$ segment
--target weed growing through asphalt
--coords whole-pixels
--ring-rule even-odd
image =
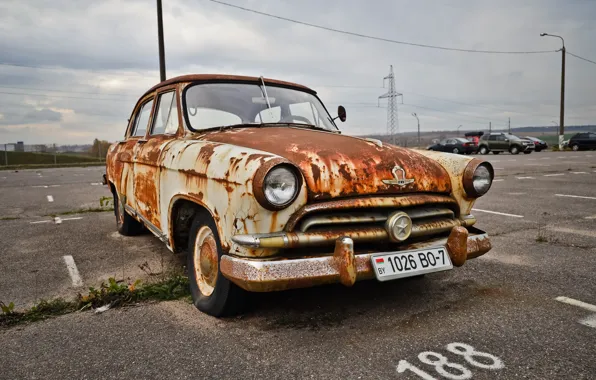
[[[44,216],[54,217],[59,216],[78,214],[88,213],[105,212],[114,210],[113,203],[113,198],[108,196],[103,196],[99,198],[99,207],[83,208],[67,211],[58,213],[48,214]]]
[[[49,301],[43,300],[31,308],[21,312],[15,311],[13,302],[7,305],[0,300],[0,327],[6,327],[16,325],[21,323],[38,321],[65,314],[88,309],[95,309],[107,305],[111,308],[120,307],[140,302],[174,300],[190,297],[188,278],[180,274],[174,274],[155,282],[143,283],[139,280],[132,283],[128,283],[110,278],[107,283],[103,283],[97,288],[91,287],[86,295],[79,294],[75,300],[69,301],[59,298]]]
[[[10,216],[6,216],[4,217],[0,217],[0,221],[5,221],[16,220],[20,218],[18,217]]]

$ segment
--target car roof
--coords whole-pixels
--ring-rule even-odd
[[[189,82],[249,82],[260,83],[260,77],[235,75],[215,74],[189,74],[175,77],[162,81],[145,92],[142,97],[144,97],[148,94],[162,87],[173,84]],[[263,78],[265,84],[280,85],[286,87],[296,88],[316,95],[316,91],[315,91],[305,86],[299,84],[268,78]]]

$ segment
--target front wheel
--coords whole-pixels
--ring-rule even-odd
[[[510,148],[510,153],[514,155],[520,154],[519,153],[519,148],[516,146],[514,146]]]
[[[571,149],[574,151],[579,151],[579,145],[575,144],[571,146]]]
[[[479,153],[483,155],[489,154],[487,153],[489,152],[486,146],[481,146],[479,150]]]
[[[244,305],[246,295],[243,290],[222,275],[220,268],[220,262],[222,254],[222,249],[215,222],[207,212],[199,212],[195,217],[191,226],[187,260],[187,267],[193,304],[201,311],[210,315],[217,317],[232,315],[240,311]]]

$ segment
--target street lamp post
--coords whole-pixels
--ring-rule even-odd
[[[160,81],[165,81],[166,79],[165,56],[164,39],[163,27],[162,6],[162,0],[157,0],[157,12],[158,34],[158,45],[159,53],[160,75]]]
[[[419,149],[421,147],[420,142],[421,144],[420,131],[420,122],[418,117],[416,113],[412,113],[412,117],[413,115],[417,120],[417,127],[418,141],[418,145]]]
[[[556,35],[546,33],[542,33],[539,35],[543,37],[546,36],[560,38],[563,44],[561,49],[562,55],[561,80],[560,108],[559,134],[559,149],[563,150],[564,130],[564,107],[565,85],[565,60],[566,50],[563,37]]]

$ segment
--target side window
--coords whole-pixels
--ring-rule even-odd
[[[136,136],[145,136],[147,130],[148,124],[150,117],[153,104],[153,99],[144,104],[141,108],[139,112],[136,117],[134,127],[130,135],[131,137]]]
[[[505,141],[505,139],[506,139],[504,135],[497,135],[496,138],[497,141]]]
[[[298,116],[306,119],[310,121],[310,124],[319,125],[318,121],[319,119],[316,109],[312,105],[312,103],[308,102],[303,103],[289,104],[290,112],[293,116]],[[306,121],[301,119],[294,119],[293,122],[302,123],[306,123]]]
[[[171,91],[159,95],[157,109],[156,107],[157,112],[154,120],[153,128],[150,135],[172,134],[176,133],[178,126],[177,101],[176,100],[175,91]]]
[[[490,140],[488,141],[495,141],[497,140],[497,136],[495,135],[490,135],[488,139]]]

